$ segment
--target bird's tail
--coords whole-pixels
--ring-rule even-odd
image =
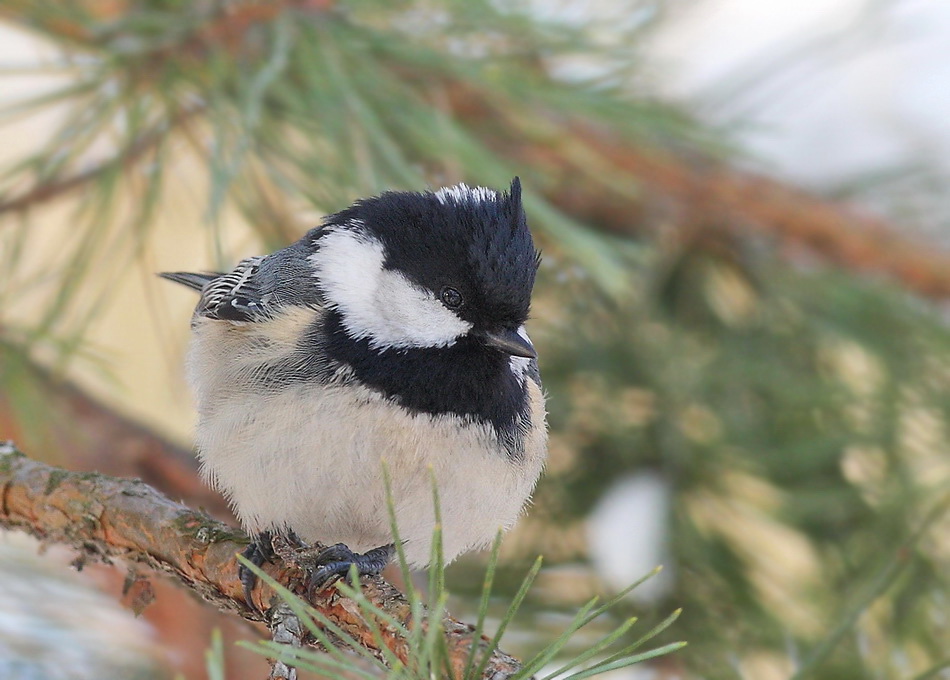
[[[201,291],[207,284],[222,275],[218,273],[203,273],[181,272],[162,272],[157,275],[163,278],[180,284],[198,291]]]

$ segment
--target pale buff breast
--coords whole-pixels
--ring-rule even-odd
[[[439,492],[446,560],[490,542],[499,529],[510,527],[520,514],[540,474],[546,450],[543,394],[533,381],[528,380],[532,422],[537,424],[525,443],[524,456],[516,460],[507,455],[487,426],[468,423],[453,415],[410,414],[369,389],[304,383],[265,394],[243,390],[236,376],[263,359],[291,352],[301,329],[314,320],[319,311],[299,309],[272,322],[265,339],[258,323],[241,326],[198,320],[189,363],[200,416],[196,440],[205,476],[231,500],[246,530],[253,532],[282,526],[295,530],[305,541],[343,542],[359,552],[391,542],[381,461],[388,466],[399,531],[411,563],[422,565],[428,563],[434,518],[432,476]]]

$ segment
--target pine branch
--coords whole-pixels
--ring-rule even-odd
[[[120,170],[127,171],[171,134],[175,130],[206,109],[204,103],[185,108],[172,116],[166,121],[145,132],[113,156],[73,175],[40,183],[18,195],[0,200],[0,214],[26,210],[36,204],[43,203],[74,190],[82,188],[109,172]]]
[[[803,251],[850,270],[889,275],[914,292],[939,300],[950,295],[950,253],[902,233],[899,226],[812,195],[782,182],[735,168],[709,155],[681,153],[645,138],[635,139],[612,128],[608,119],[592,122],[535,101],[516,101],[502,89],[439,67],[421,68],[418,62],[398,63],[390,65],[394,81],[410,81],[456,120],[509,167],[531,169],[548,202],[582,222],[616,233],[629,234],[672,225],[688,238],[697,230],[768,236],[792,253]],[[148,72],[160,75],[169,62],[187,55],[189,70],[201,72],[212,53],[234,55],[243,51],[251,63],[261,58],[249,37],[253,30],[267,26],[289,11],[326,23],[337,8],[333,0],[282,0],[272,3],[232,2],[188,15],[188,29],[167,44],[155,44],[149,52]],[[0,7],[0,17],[80,49],[109,53],[108,32],[101,29],[135,11],[129,3],[82,3],[83,12],[64,13],[21,0],[13,0]],[[23,195],[0,202],[0,212],[17,210],[80,187],[117,164],[128,170],[156,139],[146,133],[143,139],[101,166],[35,187]]]
[[[329,10],[334,4],[333,0],[275,0],[271,2],[247,2],[212,3],[202,21],[177,44],[169,48],[167,52],[184,53],[197,57],[205,56],[210,49],[221,44],[231,45],[240,43],[245,32],[254,25],[273,20],[282,12],[294,8],[317,12]],[[116,20],[131,11],[129,4],[122,2],[109,3],[83,2],[81,11],[68,20],[59,14],[51,17],[29,0],[6,0],[0,11],[1,18],[26,26],[57,41],[66,41],[81,49],[96,49],[101,47],[105,33],[101,30],[102,24]]]
[[[833,264],[854,271],[886,274],[918,294],[937,299],[950,297],[950,252],[901,232],[900,226],[814,195],[786,183],[734,167],[721,160],[696,154],[683,154],[652,144],[624,142],[609,131],[580,120],[563,120],[553,111],[546,118],[555,121],[548,129],[536,123],[534,133],[513,119],[508,107],[484,91],[457,80],[441,80],[437,87],[447,93],[450,110],[470,129],[491,131],[481,137],[485,144],[517,167],[541,168],[548,181],[544,189],[545,198],[566,213],[596,227],[619,234],[637,235],[661,225],[671,226],[688,235],[698,229],[767,236],[790,251],[807,252]]]
[[[237,573],[236,554],[244,549],[248,538],[238,530],[173,501],[138,480],[121,479],[93,473],[70,472],[33,461],[6,444],[0,452],[0,527],[25,531],[47,542],[68,544],[80,550],[86,558],[108,562],[113,558],[142,563],[177,578],[212,605],[251,621],[262,621],[262,615],[246,607]],[[371,628],[360,614],[360,608],[332,586],[325,587],[311,599],[307,598],[304,574],[295,565],[267,565],[265,571],[374,653],[383,656],[378,639],[403,663],[409,663],[407,642],[383,626]],[[371,603],[407,627],[419,625],[410,621],[410,605],[397,589],[380,577],[362,577],[362,591]],[[473,641],[473,627],[445,616],[442,622],[456,678],[462,676],[473,642],[483,650],[488,642],[483,638]],[[520,662],[502,652],[494,652],[484,669],[483,678],[507,678],[521,668]],[[262,608],[277,604],[275,592],[260,581],[253,591],[253,601]]]

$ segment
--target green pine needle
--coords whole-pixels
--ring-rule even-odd
[[[437,522],[433,535],[433,564],[430,568],[430,591],[425,602],[413,588],[407,594],[414,621],[429,620],[433,625],[407,627],[368,600],[360,587],[355,568],[351,570],[349,584],[341,580],[336,587],[357,606],[379,652],[378,656],[364,647],[352,636],[278,583],[263,571],[239,555],[237,559],[273,589],[326,651],[296,648],[267,641],[256,644],[244,643],[247,648],[326,677],[335,677],[352,666],[352,660],[339,648],[334,646],[331,635],[346,648],[387,673],[387,677],[425,680],[450,674],[449,647],[440,623],[445,615],[449,594],[445,589],[440,530]],[[462,677],[466,680],[480,680],[493,653],[498,649],[505,631],[511,626],[541,567],[541,557],[536,560],[525,576],[487,646],[479,651],[499,558],[500,532],[486,568],[471,652],[467,658]],[[583,678],[651,658],[679,648],[680,642],[636,655],[630,653],[673,623],[679,614],[678,610],[632,644],[612,654],[608,651],[629,632],[637,620],[629,618],[577,656],[566,661],[556,674],[561,674],[606,654],[605,658],[570,677]],[[596,597],[583,606],[563,632],[522,667],[513,680],[524,680],[533,676],[559,654],[577,631],[620,602],[629,587],[598,608]],[[385,643],[382,625],[406,639],[409,649],[408,663],[403,663]],[[389,491],[388,471],[383,464],[393,536],[400,546],[393,501]],[[433,498],[436,519],[440,518],[439,499],[433,478]],[[362,677],[374,677],[366,671],[354,669]],[[404,572],[409,573],[402,556]]]

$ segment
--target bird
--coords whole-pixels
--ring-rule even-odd
[[[535,349],[525,330],[540,257],[527,224],[519,177],[504,191],[462,184],[431,191],[389,191],[361,200],[326,218],[298,241],[269,255],[245,258],[229,273],[164,272],[159,275],[201,293],[192,318],[186,370],[198,413],[195,439],[202,477],[225,496],[252,541],[243,555],[257,566],[274,559],[273,536],[289,537],[298,546],[324,546],[309,569],[311,589],[355,567],[360,574],[379,573],[395,553],[389,497],[406,561],[416,569],[429,565],[436,518],[433,483],[439,496],[443,558],[447,563],[466,552],[488,546],[500,530],[509,530],[524,511],[544,467],[548,444],[545,401]],[[248,603],[256,578],[242,565],[240,576]]]

